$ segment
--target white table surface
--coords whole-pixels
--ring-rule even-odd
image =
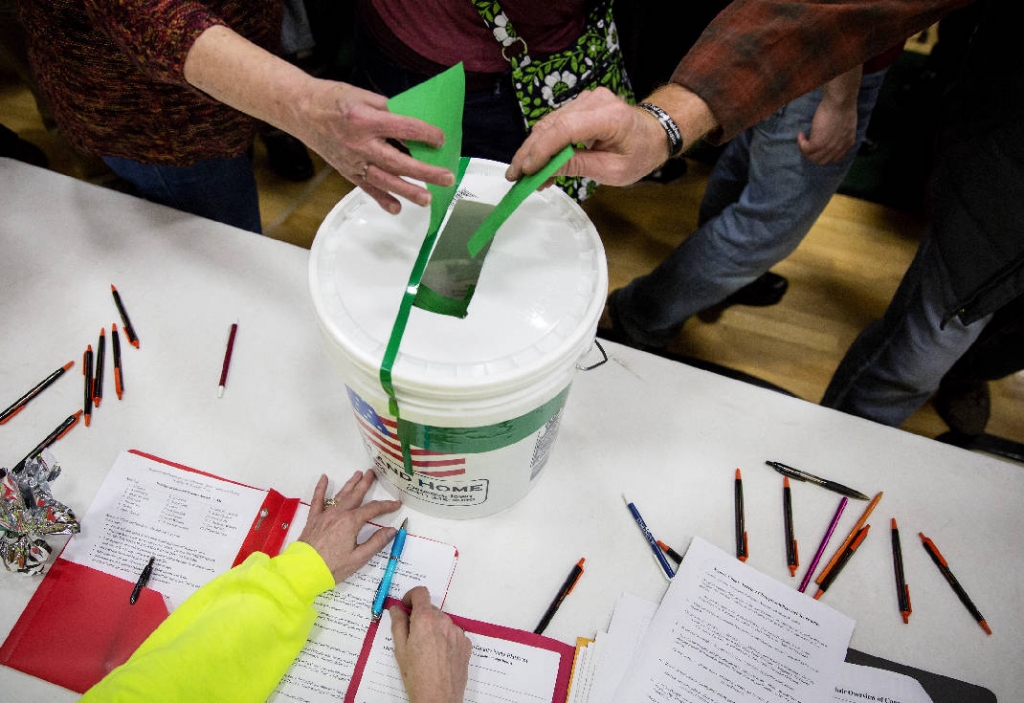
[[[736,466],[743,470],[752,566],[796,588],[785,564],[780,476],[763,464],[766,459],[783,461],[871,493],[884,492],[865,543],[823,599],[857,621],[851,646],[875,655],[986,686],[1003,701],[1018,700],[1024,685],[1024,615],[1020,539],[1024,529],[1024,467],[949,446],[610,343],[610,363],[576,377],[551,460],[531,493],[505,512],[472,521],[446,520],[407,510],[411,531],[456,545],[460,557],[444,608],[455,614],[531,630],[576,560],[586,557],[586,572],[545,633],[569,643],[606,627],[617,596],[625,590],[658,601],[667,586],[621,500],[623,491],[637,504],[656,536],[681,550],[695,534],[733,551],[733,479]],[[0,465],[11,466],[81,404],[81,354],[104,326],[121,325],[109,289],[117,285],[142,343],[136,350],[121,339],[126,395],[118,401],[110,384],[89,428],[80,425],[52,448],[65,470],[52,489],[82,516],[119,451],[132,447],[213,473],[308,500],[322,470],[336,483],[367,464],[341,379],[324,351],[308,295],[306,251],[6,159],[0,159],[0,406],[5,406],[57,367],[72,359],[76,366],[0,430]],[[794,518],[803,566],[809,562],[840,496],[807,484],[793,483]],[[919,544],[918,530],[932,537],[995,632],[987,637],[962,606]],[[6,636],[40,581],[36,578],[0,571],[0,637]],[[6,701],[72,700],[75,694],[1,666],[0,688]],[[897,611],[889,533],[890,517],[899,521],[914,612],[906,626]],[[229,325],[240,323],[226,393],[218,400],[216,390]],[[828,554],[849,530],[865,503],[850,501]]]

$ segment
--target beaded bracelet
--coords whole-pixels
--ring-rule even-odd
[[[669,144],[670,158],[678,156],[683,151],[684,145],[680,128],[670,115],[663,109],[651,103],[644,102],[636,106],[640,108],[657,119],[665,131]]]

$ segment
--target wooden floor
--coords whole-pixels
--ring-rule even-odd
[[[915,216],[837,194],[796,253],[772,269],[789,278],[789,289],[781,303],[769,308],[730,307],[713,325],[691,319],[671,349],[677,352],[744,371],[782,387],[807,400],[817,403],[845,350],[861,328],[881,314],[912,257],[924,226]],[[645,182],[629,188],[603,187],[585,206],[606,246],[611,288],[619,287],[655,266],[693,227],[709,167],[692,160],[686,175],[667,185]],[[317,173],[311,181],[295,184],[280,179],[269,170],[261,146],[257,144],[255,159],[265,234],[308,248],[324,216],[352,186],[317,158]],[[55,171],[97,182],[108,183],[98,165],[76,158],[58,138],[44,130],[30,94],[13,79],[0,77],[0,122],[45,150]],[[987,432],[1024,443],[1024,373],[991,384],[993,409]],[[906,430],[933,438],[947,430],[929,403],[904,424]]]

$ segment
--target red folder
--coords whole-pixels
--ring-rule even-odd
[[[559,665],[550,703],[560,703],[566,700],[568,694],[575,652],[575,648],[560,641],[534,633],[449,614],[450,619],[465,632],[476,633],[498,639],[525,644],[530,646],[555,652],[559,657]],[[355,668],[345,696],[344,703],[355,703],[373,644],[380,624],[380,620],[373,620],[369,624]],[[401,601],[388,597],[385,602],[385,609],[396,605],[405,609]]]
[[[58,558],[42,581],[11,633],[0,649],[0,663],[80,693],[84,692],[116,667],[123,663],[168,615],[164,599],[158,592],[144,587],[134,606],[128,603],[135,584],[91,568]]]
[[[128,658],[169,614],[163,596],[154,590],[145,587],[134,605],[129,603],[134,583],[58,557],[45,576],[0,650],[0,663],[82,694]],[[288,498],[270,489],[233,563],[238,565],[255,550],[275,556],[280,550],[300,501]],[[181,470],[212,475],[131,449],[136,454]]]

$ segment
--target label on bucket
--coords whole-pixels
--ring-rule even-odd
[[[424,512],[445,517],[467,518],[488,515],[509,506],[523,496],[546,463],[556,437],[568,388],[540,407],[519,417],[491,425],[465,428],[438,427],[398,420],[378,410],[349,387],[348,392],[363,442],[372,461],[378,478],[403,495],[403,501]],[[414,472],[411,476],[404,469],[401,443],[399,437],[400,427],[410,444]]]

